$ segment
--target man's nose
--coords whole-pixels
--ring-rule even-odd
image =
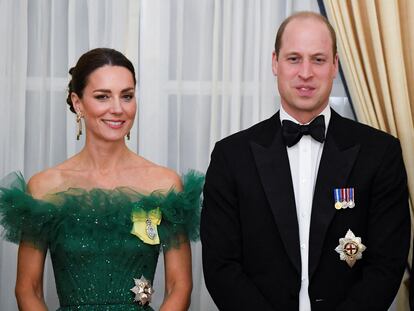
[[[312,66],[311,62],[307,60],[304,60],[301,64],[300,70],[299,73],[299,77],[303,79],[303,80],[307,80],[313,77],[313,73]]]

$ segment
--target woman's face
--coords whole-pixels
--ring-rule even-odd
[[[132,127],[136,111],[136,102],[134,81],[131,73],[126,67],[107,65],[93,71],[89,76],[81,99],[74,93],[72,93],[72,99],[77,113],[81,113],[84,118],[86,130],[89,139],[101,139],[107,141],[116,141],[124,138],[128,133]]]

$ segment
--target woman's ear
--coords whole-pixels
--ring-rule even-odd
[[[82,114],[82,104],[81,100],[77,94],[73,92],[71,94],[71,100],[74,108],[77,114]]]

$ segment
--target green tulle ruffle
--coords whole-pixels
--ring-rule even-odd
[[[27,191],[26,183],[21,173],[17,172],[10,174],[0,181],[0,224],[3,228],[2,236],[7,240],[16,243],[23,241],[33,244],[36,248],[45,249],[57,244],[53,239],[59,236],[59,232],[66,232],[81,230],[93,238],[95,235],[98,240],[101,235],[121,236],[130,232],[132,226],[131,215],[134,211],[143,211],[147,212],[155,208],[160,208],[162,215],[162,220],[158,228],[158,232],[163,250],[177,246],[182,241],[188,239],[194,241],[199,239],[200,199],[204,178],[202,174],[192,171],[183,176],[183,192],[178,192],[171,190],[166,193],[154,192],[148,195],[144,195],[126,187],[120,187],[112,190],[98,189],[86,190],[78,188],[71,188],[65,191],[49,195],[43,200],[34,199]],[[90,225],[91,230],[87,231]]]

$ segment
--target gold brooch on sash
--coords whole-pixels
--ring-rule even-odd
[[[140,238],[145,243],[152,245],[160,244],[160,240],[158,234],[157,226],[160,225],[162,219],[162,215],[161,211],[159,207],[158,207],[147,212],[143,210],[137,211],[132,212],[132,220],[133,224],[131,232],[133,234]]]

